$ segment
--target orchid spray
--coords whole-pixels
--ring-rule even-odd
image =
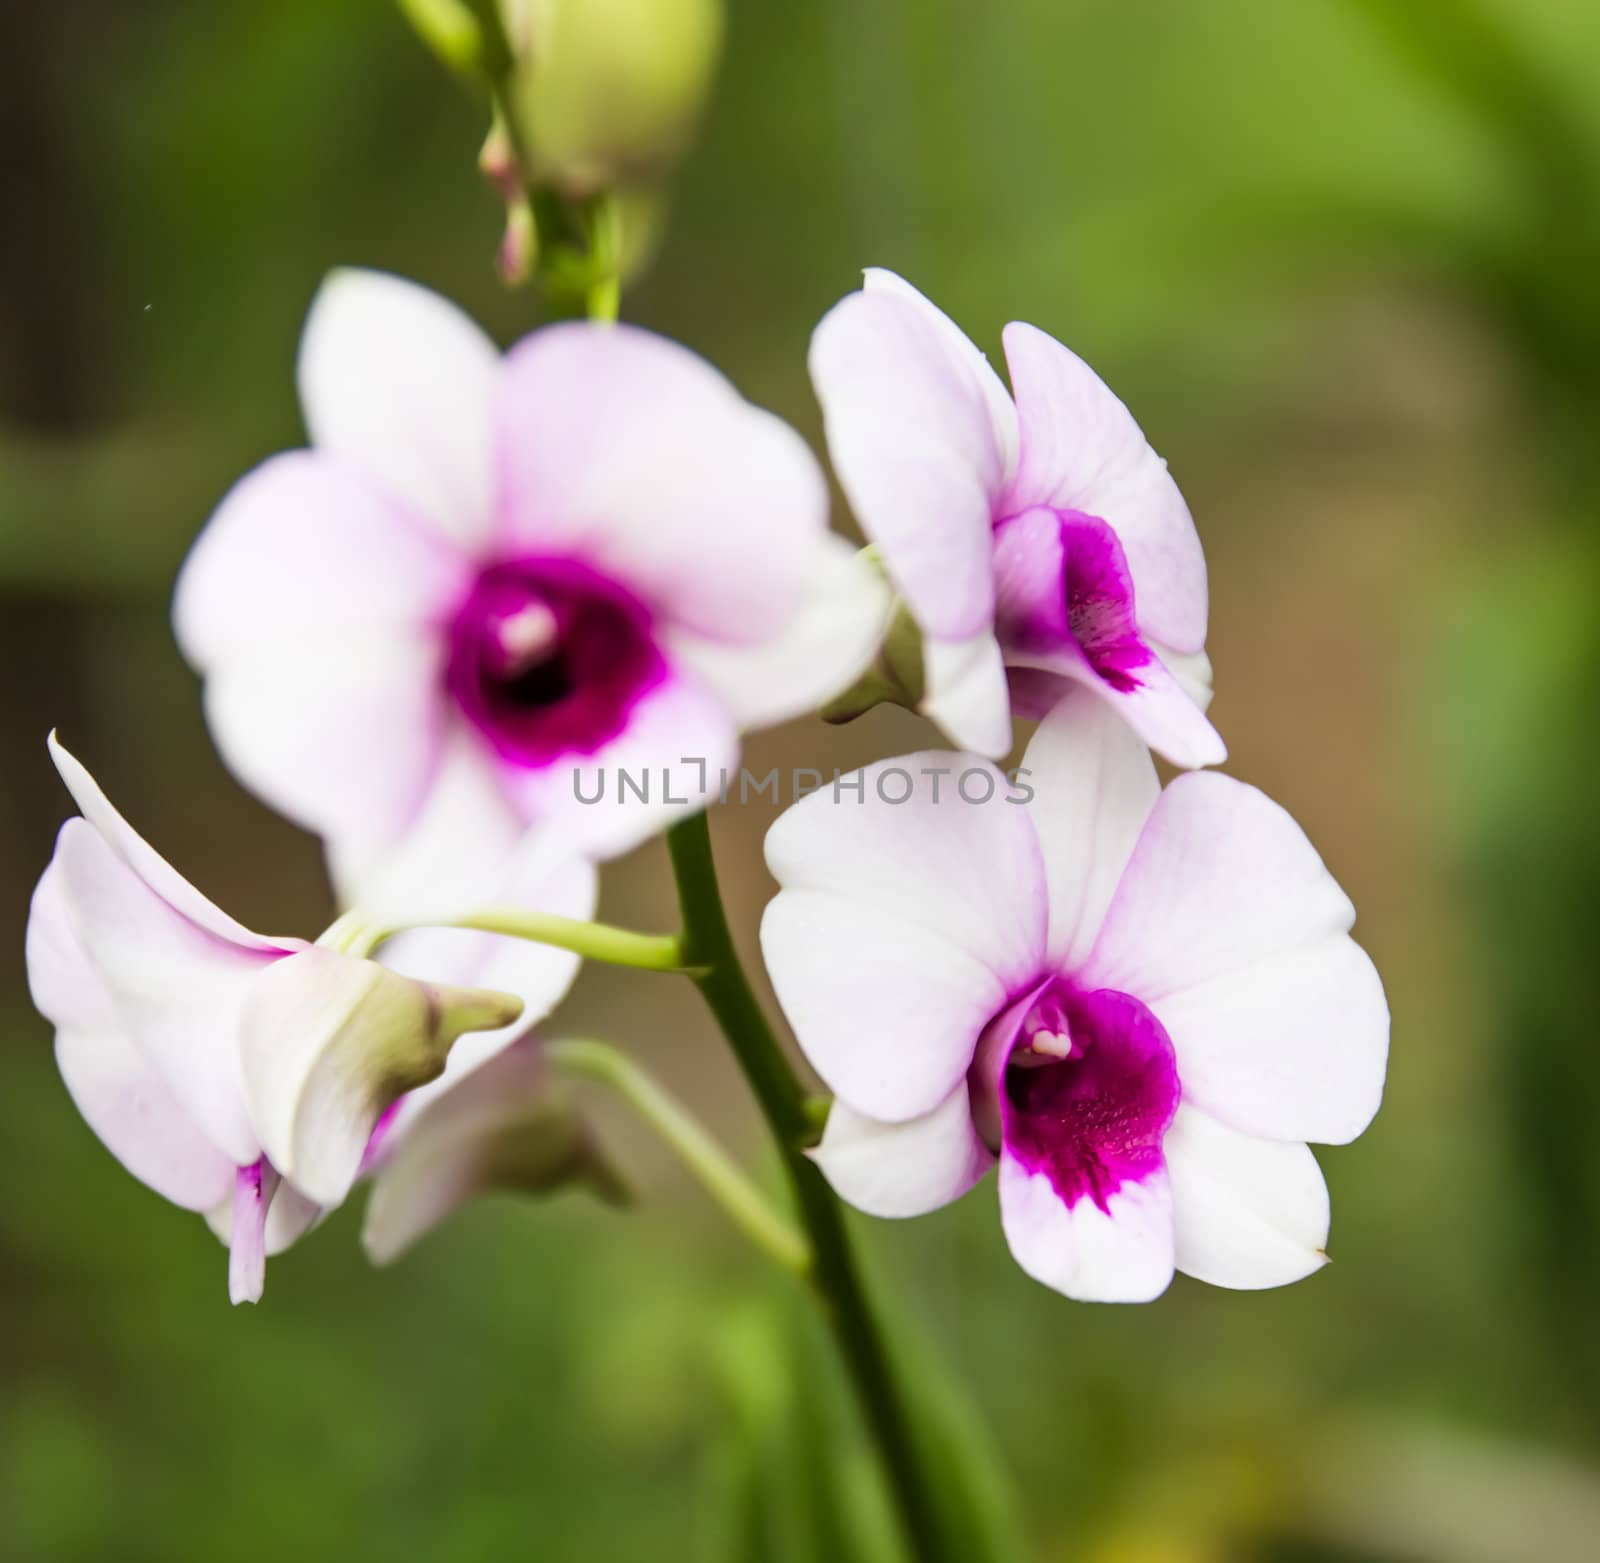
[[[386,273],[336,271],[311,304],[297,364],[308,447],[273,457],[238,481],[199,536],[178,580],[173,619],[221,755],[244,786],[322,840],[343,915],[316,940],[255,934],[209,900],[149,845],[53,736],[50,751],[81,816],[67,821],[32,905],[27,964],[67,1088],[91,1129],[134,1176],[218,1231],[235,1303],[261,1299],[266,1262],[366,1184],[366,1251],[385,1264],[482,1188],[619,1190],[594,1134],[551,1082],[574,1077],[609,1087],[668,1143],[743,1233],[815,1296],[855,1391],[909,1555],[924,1563],[1010,1555],[1006,1531],[965,1488],[960,1442],[932,1427],[858,1269],[844,1209],[908,1218],[959,1199],[996,1168],[1000,1222],[1020,1268],[1066,1298],[1147,1303],[1180,1271],[1225,1288],[1267,1288],[1309,1277],[1326,1259],[1329,1199],[1308,1142],[1347,1143],[1378,1110],[1386,1065],[1388,1010],[1374,966],[1349,936],[1354,909],[1298,826],[1253,787],[1203,770],[1226,757],[1209,717],[1206,565],[1190,510],[1129,411],[1083,361],[1035,326],[1006,328],[1010,390],[962,331],[902,277],[876,269],[817,326],[809,358],[833,466],[871,545],[860,551],[831,530],[824,469],[802,438],[689,348],[617,320],[624,288],[647,254],[668,166],[690,136],[721,33],[713,0],[402,1],[419,34],[489,110],[483,168],[507,210],[500,273],[542,299],[548,319],[504,354],[448,300]],[[770,829],[766,860],[780,887],[761,924],[761,947],[784,1015],[825,1092],[813,1091],[775,1032],[737,952],[718,883],[706,813],[727,791],[744,733],[814,712],[842,721],[885,699],[926,715],[955,747],[885,759],[796,801]],[[698,988],[770,1129],[789,1196],[780,1210],[698,1121],[616,1046],[528,1031],[560,1004],[582,959],[678,976]],[[594,923],[599,864],[660,834],[676,877],[681,924],[665,935]],[[1019,769],[1001,772],[1017,719],[1038,721]],[[1151,751],[1187,772],[1161,789]]]

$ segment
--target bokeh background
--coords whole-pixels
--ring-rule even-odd
[[[1179,1282],[1149,1308],[1075,1306],[1029,1283],[1006,1257],[988,1184],[936,1217],[856,1228],[900,1349],[942,1355],[1015,1503],[1030,1556],[1110,1563],[1496,1563],[1600,1554],[1600,1001],[1595,726],[1600,678],[1600,8],[1564,0],[822,0],[802,6],[734,0],[725,61],[700,146],[681,171],[661,256],[624,310],[700,349],[818,440],[803,358],[811,325],[869,262],[904,270],[996,353],[1002,323],[1024,317],[1067,339],[1127,398],[1186,489],[1211,557],[1218,718],[1231,766],[1292,809],[1353,896],[1395,1009],[1388,1103],[1364,1140],[1322,1156],[1334,1196],[1333,1265],[1305,1286],[1254,1296]],[[233,785],[214,756],[165,618],[176,564],[232,478],[301,436],[291,382],[298,323],[323,271],[340,262],[393,268],[455,296],[508,342],[532,323],[530,299],[501,291],[490,266],[500,218],[474,170],[481,120],[384,2],[58,0],[0,6],[0,753],[0,1557],[10,1560],[573,1559],[835,1560],[835,1506],[870,1501],[871,1477],[846,1400],[804,1308],[631,1123],[601,1109],[606,1140],[643,1192],[626,1214],[573,1196],[477,1206],[387,1274],[366,1268],[350,1209],[272,1267],[264,1306],[230,1311],[215,1239],[125,1177],[73,1113],[26,995],[21,952],[27,897],[68,806],[42,745],[56,723],[132,817],[187,873],[252,925],[313,933],[330,911],[316,848]],[[693,995],[667,978],[590,970],[551,1027],[628,1044],[764,1166],[761,1132]],[[752,764],[846,765],[929,739],[915,719],[882,711],[841,732],[802,723],[750,743]],[[771,810],[758,804],[713,819],[733,904],[747,932],[769,892],[758,850]],[[665,856],[657,843],[607,872],[604,913],[640,926],[671,926]]]

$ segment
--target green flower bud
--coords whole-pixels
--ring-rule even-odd
[[[700,117],[721,48],[723,0],[499,0],[516,61],[508,107],[533,166],[527,172],[534,182],[552,185],[571,197],[655,178],[686,149]]]

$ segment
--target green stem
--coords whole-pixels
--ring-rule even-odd
[[[654,971],[681,972],[687,969],[679,936],[653,935],[511,906],[489,906],[443,920],[365,928],[339,943],[349,953],[368,957],[381,944],[397,934],[419,928],[448,927],[493,933],[559,948],[604,963]],[[342,927],[344,918],[329,933]]]
[[[881,1454],[903,1525],[919,1563],[943,1563],[949,1556],[929,1481],[913,1441],[911,1421],[865,1293],[836,1198],[804,1150],[813,1135],[814,1118],[808,1096],[767,1021],[735,951],[718,887],[706,816],[702,813],[673,826],[666,833],[683,915],[683,951],[694,980],[730,1044],[776,1140],[813,1253],[810,1280],[840,1350]]]
[[[551,1067],[564,1074],[597,1082],[617,1092],[661,1137],[742,1232],[786,1268],[804,1276],[810,1270],[811,1256],[804,1239],[771,1209],[757,1188],[700,1123],[624,1052],[605,1043],[591,1040],[563,1040],[546,1044],[543,1051]]]
[[[534,150],[526,141],[515,105],[517,60],[497,0],[461,0],[477,26],[476,68],[511,151],[523,200],[524,221],[531,223],[534,264],[532,274],[550,318],[584,317],[614,322],[620,309],[620,211],[609,192],[585,198],[571,197],[536,180]]]

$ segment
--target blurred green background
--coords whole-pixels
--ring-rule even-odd
[[[1075,1306],[1028,1282],[1005,1255],[989,1185],[928,1220],[856,1227],[897,1341],[944,1357],[1013,1485],[1032,1556],[1109,1563],[1589,1560],[1600,1546],[1600,989],[1595,729],[1600,663],[1600,8],[1573,0],[733,0],[726,57],[701,144],[680,172],[662,254],[624,312],[692,344],[817,440],[804,356],[810,326],[869,262],[905,271],[996,353],[1003,322],[1025,317],[1071,342],[1130,402],[1183,484],[1211,556],[1217,717],[1241,774],[1292,809],[1354,898],[1395,1009],[1388,1103],[1365,1139],[1322,1156],[1334,1196],[1333,1266],[1287,1292],[1236,1295],[1184,1281],[1147,1309]],[[853,1419],[804,1309],[627,1120],[604,1114],[607,1141],[646,1194],[622,1215],[579,1198],[481,1204],[386,1274],[367,1270],[349,1209],[272,1267],[264,1306],[230,1311],[215,1239],[125,1177],[72,1112],[25,994],[21,952],[27,897],[68,806],[42,748],[55,723],[147,835],[252,926],[314,933],[329,911],[316,848],[232,785],[211,750],[165,619],[176,564],[232,478],[300,435],[291,377],[298,323],[323,271],[342,262],[393,268],[456,297],[509,342],[533,317],[492,275],[499,214],[473,169],[482,123],[383,0],[21,1],[0,8],[0,647],[0,935],[0,1558],[21,1560],[536,1559],[838,1559],[830,1504],[871,1490]],[[551,1029],[605,1034],[633,1048],[759,1162],[761,1132],[693,995],[663,977],[589,971]],[[751,742],[754,764],[846,765],[929,740],[914,719],[883,711],[842,732],[799,725]],[[753,805],[712,821],[743,929],[770,892],[758,854],[769,811]],[[607,872],[604,913],[643,927],[671,925],[665,857],[657,843]]]

